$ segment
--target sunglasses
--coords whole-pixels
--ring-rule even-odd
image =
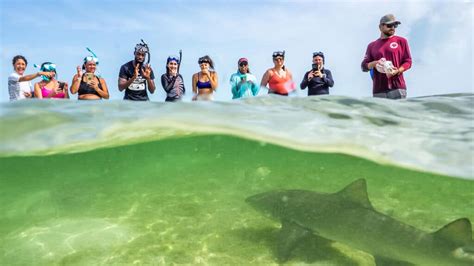
[[[198,64],[201,64],[206,63],[210,64],[210,61],[206,59],[200,59],[199,61],[198,59]]]
[[[249,64],[247,62],[243,62],[238,65],[241,67],[246,66]]]
[[[93,56],[88,56],[84,59],[85,63],[90,62],[92,61],[98,65],[99,63],[98,58]]]
[[[397,28],[398,26],[398,24],[396,23],[392,23],[394,24],[383,24],[388,28]]]
[[[284,57],[285,55],[285,51],[277,51],[273,53],[272,57],[276,57],[279,56]]]

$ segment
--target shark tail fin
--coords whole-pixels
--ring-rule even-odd
[[[470,243],[472,240],[472,226],[470,221],[466,218],[460,218],[444,226],[433,234],[435,238],[446,240],[461,246]]]
[[[369,209],[373,209],[373,207],[368,197],[367,189],[366,180],[361,178],[351,183],[340,191],[336,193],[339,194],[339,195],[351,201],[361,205]]]

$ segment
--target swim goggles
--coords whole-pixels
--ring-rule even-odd
[[[324,56],[323,52],[314,52],[313,55],[313,57],[320,56],[320,57],[324,57]]]
[[[272,56],[274,58],[279,56],[284,57],[285,55],[285,51],[275,51]]]
[[[179,58],[175,57],[177,56],[169,56],[167,59],[167,63],[171,62],[169,61],[175,61],[178,65],[180,62]]]

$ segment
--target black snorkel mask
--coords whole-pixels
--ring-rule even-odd
[[[151,57],[149,47],[143,40],[142,38],[140,43],[136,45],[134,54],[138,53],[136,52],[143,53],[144,53],[147,58],[146,57],[147,63],[145,64],[149,65],[150,63],[150,59]]]

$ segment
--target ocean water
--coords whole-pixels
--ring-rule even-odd
[[[83,102],[79,101],[24,101],[0,104],[0,265],[211,264],[252,264],[261,265],[276,264],[276,240],[280,223],[266,218],[244,202],[247,197],[274,189],[304,189],[330,193],[338,191],[356,179],[366,178],[369,198],[375,209],[398,220],[428,232],[435,231],[453,220],[464,217],[474,221],[473,122],[473,94],[454,94],[393,101],[378,99],[359,99],[333,96],[309,98],[260,97],[230,102],[137,103],[118,101]],[[313,238],[294,250],[287,264],[344,265],[375,265],[371,255],[341,243]]]

